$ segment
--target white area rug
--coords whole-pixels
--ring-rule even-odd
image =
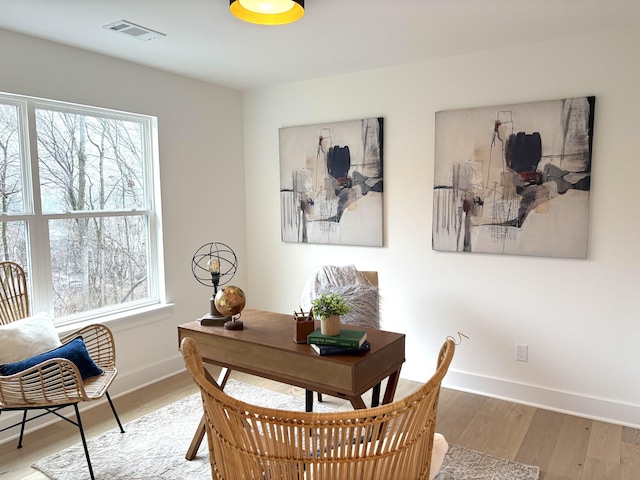
[[[96,480],[211,480],[206,437],[203,441],[195,459],[189,462],[184,457],[202,414],[201,398],[196,394],[133,421],[124,426],[126,433],[122,434],[115,429],[87,441]],[[451,444],[437,480],[538,480],[538,468],[496,458]],[[90,478],[81,442],[71,447],[36,462],[32,466],[54,480],[85,480]],[[304,411],[304,400],[230,380],[224,390],[231,395],[248,402],[275,408]],[[331,409],[315,402],[314,411],[330,411]]]
[[[453,444],[449,444],[449,448],[440,471],[434,480],[539,480],[539,467],[527,465],[492,456]]]

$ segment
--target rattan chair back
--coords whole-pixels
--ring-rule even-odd
[[[0,325],[9,323],[16,320],[28,317],[30,313],[28,293],[26,276],[24,270],[19,264],[10,261],[0,262]]]
[[[115,344],[112,332],[106,325],[92,324],[71,332],[60,338],[61,343],[65,344],[80,336],[90,356],[103,373],[83,380],[77,367],[72,361],[62,358],[53,358],[14,374],[6,376],[0,375],[0,414],[4,411],[23,410],[22,420],[1,430],[21,426],[17,448],[21,448],[25,429],[25,424],[48,413],[53,414],[77,426],[79,430],[91,479],[95,478],[77,403],[98,400],[106,396],[119,428],[124,433],[123,427],[107,390],[117,375],[115,359]],[[29,303],[26,278],[23,268],[15,262],[0,262],[0,325],[4,325],[16,320],[29,317]],[[76,421],[64,416],[57,411],[68,406],[74,406]],[[41,409],[47,412],[28,418],[26,412]]]
[[[213,479],[346,480],[358,479],[377,480],[401,479],[406,480],[429,478],[436,415],[441,383],[453,358],[455,343],[448,338],[440,350],[436,371],[429,381],[407,397],[389,404],[367,409],[318,413],[280,410],[257,406],[230,397],[206,378],[199,347],[193,338],[184,338],[181,348],[186,366],[200,388],[204,406],[210,459]]]

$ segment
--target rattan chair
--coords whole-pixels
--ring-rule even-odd
[[[79,371],[75,364],[68,360],[60,358],[46,361],[21,372],[8,376],[0,376],[0,414],[4,411],[23,411],[22,421],[1,430],[3,431],[21,425],[18,448],[22,447],[25,423],[51,413],[77,426],[79,429],[91,478],[95,478],[93,472],[79,410],[78,403],[97,400],[106,396],[121,432],[125,432],[107,390],[117,375],[115,360],[115,346],[112,332],[105,325],[90,325],[63,336],[59,340],[64,344],[81,336],[91,357],[105,373],[83,380]],[[0,324],[5,324],[29,316],[29,305],[25,274],[21,266],[12,262],[0,262]],[[62,415],[57,411],[68,406],[74,406],[76,422]],[[29,410],[45,410],[45,412],[30,418],[26,418]]]
[[[244,479],[263,480],[350,480],[354,479],[383,480],[397,479],[408,480],[429,478],[436,416],[441,383],[453,358],[455,346],[453,340],[447,339],[440,352],[437,369],[430,380],[409,396],[389,404],[367,409],[321,413],[289,411],[260,407],[230,397],[207,379],[198,346],[193,338],[184,338],[181,349],[186,366],[200,388],[204,406],[211,467],[213,479],[238,480]]]
[[[27,317],[29,316],[29,302],[26,278],[23,268],[18,263],[8,262],[0,262],[0,324],[6,324],[15,320]]]

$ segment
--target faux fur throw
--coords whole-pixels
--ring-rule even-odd
[[[352,307],[351,313],[341,316],[341,322],[349,325],[379,328],[379,299],[378,288],[371,283],[362,272],[358,271],[354,265],[334,266],[322,266],[309,277],[301,294],[301,307],[306,311],[310,311],[312,300],[324,293],[339,293]]]

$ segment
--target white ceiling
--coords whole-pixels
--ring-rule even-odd
[[[244,23],[231,16],[228,10],[228,0],[0,0],[0,27],[238,89],[243,89],[397,65],[586,33],[591,31],[640,26],[640,0],[306,0],[306,13],[301,21],[289,25],[267,27]],[[166,37],[147,42],[106,30],[101,26],[123,19],[165,33]],[[0,51],[11,46],[1,45]]]

